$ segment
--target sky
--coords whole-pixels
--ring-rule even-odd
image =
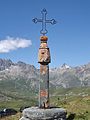
[[[47,27],[48,33],[45,35],[48,36],[48,45],[50,49],[51,56],[51,60],[50,67],[59,67],[64,63],[65,63],[71,66],[76,66],[85,64],[89,62],[90,62],[90,0],[0,0],[0,58],[5,59],[10,59],[14,62],[22,61],[29,64],[36,66],[34,67],[39,67],[38,60],[38,51],[40,44],[40,35],[41,37],[40,31],[42,27],[41,23],[34,24],[31,19],[36,18],[41,19],[42,17],[41,11],[45,8],[47,11],[47,18],[45,18],[49,20],[54,19],[58,22],[55,25],[47,24]]]

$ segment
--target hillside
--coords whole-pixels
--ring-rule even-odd
[[[38,93],[39,81],[39,70],[34,67],[33,65],[27,64],[23,62],[20,61],[16,63],[14,63],[10,60],[2,59],[0,59],[0,100],[13,99],[7,95],[11,95],[12,97],[12,93],[15,97],[17,96],[22,97],[27,96],[28,98],[28,94],[30,94],[29,99],[30,97],[31,96],[36,95],[36,97]],[[63,64],[61,67],[55,68],[50,69],[50,89],[63,88],[81,87],[86,87],[90,86],[90,63],[88,63],[88,64],[80,66],[74,67],[72,67],[66,64]]]
[[[54,90],[50,91],[50,102],[51,106],[63,107],[64,108],[67,110],[67,118],[70,114],[74,114],[75,116],[74,120],[86,120],[90,120],[90,88],[88,87],[82,87],[80,88],[65,88],[67,89],[62,88],[52,89]],[[34,97],[31,101],[31,99],[22,99],[22,100],[18,98],[16,98],[16,100],[9,101],[5,102],[6,101],[0,102],[0,108],[11,107],[17,110],[19,110],[21,106],[26,106],[35,105],[36,101],[34,101],[35,99]],[[18,120],[20,117],[22,115],[18,113],[17,115],[13,116],[6,117],[1,119],[2,120]],[[72,120],[74,119],[66,119],[68,120]]]
[[[63,64],[61,67],[55,68],[50,69],[50,102],[51,106],[55,106],[64,107],[67,111],[68,115],[72,113],[76,114],[75,115],[75,120],[79,120],[79,119],[83,120],[87,119],[88,120],[90,119],[90,76],[90,63],[88,63],[88,64],[80,66],[74,67],[72,67],[66,64]],[[5,108],[13,108],[19,111],[20,107],[23,106],[29,106],[38,105],[38,95],[39,77],[39,70],[34,67],[34,66],[20,61],[16,63],[14,63],[10,60],[0,59],[0,109]],[[5,118],[6,120],[10,120],[14,119],[17,120],[21,117],[20,116],[18,113],[16,116],[12,116],[8,117]],[[2,120],[4,120],[4,118],[2,118]]]

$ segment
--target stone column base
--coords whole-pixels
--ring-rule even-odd
[[[30,107],[32,108],[28,108],[23,111],[23,115],[22,118],[18,119],[21,120],[66,120],[66,110],[62,108],[55,108],[43,109],[36,107]]]

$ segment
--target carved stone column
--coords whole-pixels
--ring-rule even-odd
[[[43,36],[39,39],[41,40],[38,56],[38,61],[40,64],[40,82],[39,86],[40,84],[39,89],[39,107],[48,108],[49,106],[49,63],[51,62],[50,53],[47,43],[48,38],[45,36]]]

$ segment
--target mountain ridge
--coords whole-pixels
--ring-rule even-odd
[[[24,88],[22,87],[33,90],[35,89],[38,90],[39,82],[40,75],[39,74],[39,69],[35,68],[35,66],[33,65],[27,64],[21,61],[16,62],[18,63],[14,63],[9,59],[0,59],[0,82],[1,86],[3,83],[5,86],[5,82],[13,82],[14,87],[19,88],[17,87]],[[86,86],[90,86],[90,63],[83,65],[75,67],[72,67],[68,65],[65,62],[61,67],[55,68],[51,68],[50,71],[50,87],[61,87],[65,88],[76,87]],[[22,80],[22,84],[21,82]],[[16,87],[15,85],[16,83]]]

